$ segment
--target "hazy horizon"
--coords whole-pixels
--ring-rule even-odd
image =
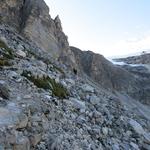
[[[89,0],[81,0],[83,1],[75,0],[69,0],[71,1],[63,0],[45,0],[48,5],[50,9],[50,14],[53,18],[57,15],[59,15],[63,26],[63,30],[68,37],[69,42],[71,46],[77,47],[83,50],[90,50],[103,55],[106,57],[114,56],[125,55],[142,51],[150,49],[150,19],[148,19],[150,12],[149,5],[150,7],[150,1],[146,0],[140,1],[142,0],[132,0],[134,1],[126,0],[127,1],[122,0],[118,1],[119,0],[104,0],[106,1],[98,0],[93,1]]]

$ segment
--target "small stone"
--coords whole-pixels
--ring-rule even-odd
[[[16,127],[17,129],[21,129],[26,127],[28,123],[28,117],[24,114],[23,114],[19,116],[19,122]]]
[[[140,150],[137,144],[136,144],[132,142],[130,144],[132,147],[133,148],[136,150]]]
[[[108,135],[109,129],[107,127],[103,127],[102,129],[102,133],[106,136]]]
[[[26,57],[26,53],[21,50],[19,50],[15,53],[18,55],[22,57]]]
[[[94,105],[98,104],[100,102],[100,98],[94,95],[95,96],[91,96],[90,99],[90,103]]]
[[[31,99],[31,95],[26,95],[22,98],[27,99]]]
[[[120,150],[119,145],[117,144],[113,144],[112,146],[112,150]]]
[[[150,144],[150,133],[146,133],[143,135],[145,140],[144,139],[145,143]]]
[[[66,79],[66,82],[70,83],[71,85],[75,85],[75,80],[71,79]]]
[[[82,86],[82,90],[86,92],[89,92],[94,93],[94,88],[87,84],[85,84]]]
[[[13,150],[30,150],[30,143],[28,138],[23,136],[24,137],[18,137],[17,141],[13,148]]]
[[[141,135],[143,135],[145,132],[142,126],[136,121],[132,119],[130,119],[129,123],[131,127],[132,127],[135,132]]]
[[[7,134],[6,137],[8,143],[13,144],[16,142],[16,136],[13,134]]]
[[[85,112],[86,106],[85,107],[85,102],[80,101],[75,98],[70,98],[70,100],[73,104],[73,106],[77,109],[78,109],[83,112]]]
[[[1,97],[5,99],[9,99],[9,95],[10,97],[9,93],[9,89],[5,82],[4,81],[0,81],[0,97]]]
[[[31,145],[35,146],[41,141],[42,137],[42,135],[40,134],[36,134],[30,137],[30,139]]]
[[[23,45],[19,44],[17,46],[17,50],[22,50],[20,51],[24,50],[24,49]]]
[[[11,71],[8,75],[11,79],[15,79],[19,76],[18,75],[15,71]]]

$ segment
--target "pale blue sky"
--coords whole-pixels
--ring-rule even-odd
[[[130,53],[147,49],[150,49],[150,0],[45,0],[48,5],[49,5],[50,9],[50,13],[53,19],[58,13],[62,22],[63,29],[65,33],[68,37],[70,45],[75,46],[81,49],[86,50],[91,50],[98,53],[102,54],[107,57],[117,55],[124,55]]]

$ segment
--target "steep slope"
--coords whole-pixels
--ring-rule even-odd
[[[49,9],[45,2],[42,0],[4,0],[0,1],[0,24],[4,24],[8,26],[12,27],[19,33],[20,33],[34,43],[41,49],[44,51],[49,51],[51,55],[53,58],[57,58],[61,57],[61,60],[67,60],[67,63],[71,65],[75,65],[74,61],[74,57],[69,48],[68,40],[67,39],[66,35],[62,32],[61,22],[58,16],[53,20],[50,16],[49,13]]]
[[[62,64],[57,63],[57,68],[55,65],[36,55],[39,50],[38,48],[32,51],[33,48],[25,39],[14,32],[2,28],[0,33],[4,36],[6,33],[10,48],[1,38],[0,45],[0,149],[29,150],[89,150],[93,149],[96,150],[129,149],[133,150],[144,149],[149,150],[150,146],[150,126],[149,128],[150,121],[147,116],[150,116],[150,112],[148,110],[143,116],[143,114],[127,107],[121,103],[122,95],[117,97],[106,90],[99,87],[98,88],[88,80],[88,83],[85,78],[77,77],[66,67],[62,68]],[[25,50],[20,51],[16,50],[18,43],[24,47],[30,49],[29,51]],[[146,108],[142,105],[141,103],[142,108]]]
[[[126,93],[135,94],[139,89],[139,77],[117,66],[106,60],[103,56],[89,52],[83,52],[75,48],[71,52],[65,35],[62,31],[61,23],[58,17],[53,20],[49,15],[48,8],[43,0],[1,0],[0,3],[0,90],[0,150],[125,150],[137,150],[141,149],[150,150],[150,107],[136,102],[126,95]],[[50,47],[52,50],[46,49]],[[120,91],[124,92],[121,95]]]
[[[78,69],[82,71],[86,74],[92,79],[96,82],[98,83],[105,88],[108,89],[113,90],[111,91],[115,90],[127,93],[131,95],[132,95],[137,91],[138,91],[140,87],[138,78],[124,69],[118,66],[114,65],[102,56],[103,55],[96,54],[90,51],[81,51],[81,50],[74,47],[71,47],[71,49],[74,53],[76,58],[76,60],[80,69]]]
[[[133,56],[122,58],[114,59],[114,61],[115,61],[119,64],[121,61],[123,65],[119,66],[125,69],[129,72],[130,72],[135,75],[136,75],[138,79],[139,77],[141,88],[141,90],[140,91],[135,93],[134,96],[135,98],[140,100],[142,103],[150,105],[150,54],[148,53],[140,53],[142,54],[137,56]]]

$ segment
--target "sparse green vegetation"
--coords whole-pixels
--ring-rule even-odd
[[[47,89],[51,89],[53,94],[58,97],[61,98],[66,98],[68,96],[68,92],[66,88],[63,87],[60,83],[56,83],[56,82],[55,80],[50,78],[51,77],[47,77],[39,78],[40,77],[35,78],[30,71],[23,71],[22,76],[24,76],[32,82],[39,88]]]
[[[5,52],[3,54],[4,57],[9,59],[13,59],[14,57],[12,50],[12,49],[9,48],[4,42],[0,40],[0,48],[4,48]]]

